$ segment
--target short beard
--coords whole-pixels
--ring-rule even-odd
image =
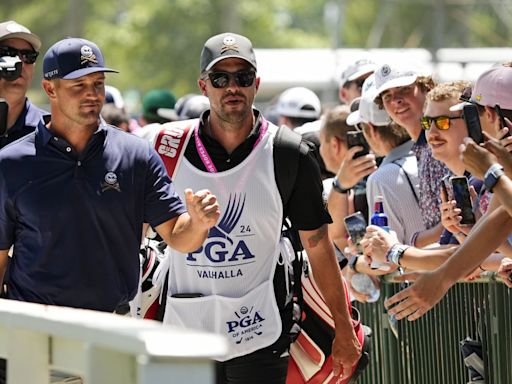
[[[234,124],[243,122],[247,117],[249,113],[248,112],[250,111],[244,110],[240,111],[234,111],[229,113],[225,113],[223,110],[221,114],[219,114],[219,118],[223,121],[230,124]]]

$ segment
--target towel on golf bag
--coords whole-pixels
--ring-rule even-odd
[[[301,325],[302,329],[296,341],[290,347],[290,360],[288,368],[287,384],[335,384],[337,379],[333,376],[331,350],[334,337],[334,320],[313,278],[312,273],[302,275],[303,309],[303,319]],[[361,323],[358,311],[350,305],[348,294],[346,298],[352,319],[352,325],[359,341],[362,346],[362,354],[358,362],[352,369],[351,376],[338,384],[349,384],[354,383],[368,364],[371,347],[371,329]],[[345,292],[348,292],[344,279]]]

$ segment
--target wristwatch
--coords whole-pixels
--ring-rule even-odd
[[[358,260],[358,256],[352,256],[349,261],[348,264],[348,265],[352,271],[358,273],[356,266]]]
[[[333,179],[332,186],[335,191],[339,193],[344,194],[348,193],[351,189],[352,188],[348,188],[346,189],[342,187],[337,177],[334,177]]]
[[[486,189],[490,192],[492,192],[492,190],[497,183],[499,179],[502,175],[504,175],[503,167],[499,164],[495,163],[495,164],[491,165],[485,174],[484,179],[484,184]]]
[[[386,256],[386,260],[390,263],[400,266],[400,260],[404,253],[409,247],[409,246],[397,243],[398,244],[393,245]]]

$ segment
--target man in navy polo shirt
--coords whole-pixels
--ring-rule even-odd
[[[41,122],[34,132],[0,151],[0,277],[4,275],[8,249],[14,244],[14,250],[9,267],[8,298],[19,300],[113,312],[117,305],[135,297],[139,275],[139,252],[143,222],[148,222],[170,246],[182,252],[192,252],[201,245],[220,215],[216,197],[205,189],[194,193],[189,188],[185,192],[186,207],[176,193],[159,157],[146,141],[105,124],[99,117],[104,100],[105,72],[117,72],[104,66],[103,55],[94,43],[83,39],[69,38],[55,43],[44,56],[44,77],[42,85],[50,100],[52,120],[46,126]]]
[[[7,103],[8,109],[7,119],[1,124],[5,124],[7,129],[5,132],[0,132],[0,148],[1,148],[33,131],[39,122],[43,117],[49,120],[49,113],[38,108],[29,101],[26,96],[27,91],[32,81],[36,59],[37,59],[41,45],[41,41],[38,36],[30,32],[30,30],[14,21],[8,21],[0,23],[0,57],[15,57],[19,58],[22,64],[22,68],[20,76],[13,80],[8,80],[0,77],[0,98],[4,98]],[[1,119],[5,119],[5,116],[0,116]]]

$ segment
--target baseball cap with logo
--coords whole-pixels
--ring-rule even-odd
[[[376,97],[383,93],[385,91],[393,88],[407,86],[414,83],[420,74],[419,74],[418,70],[411,66],[392,64],[384,64],[375,70],[375,77]]]
[[[342,87],[348,82],[353,81],[365,75],[373,73],[377,67],[377,64],[368,58],[361,58],[352,63],[342,72],[340,82],[340,87]]]
[[[494,108],[497,104],[503,109],[512,110],[512,67],[505,66],[499,65],[501,66],[494,67],[482,73],[478,78],[471,93],[469,103],[478,104],[482,106],[488,106]],[[462,110],[464,105],[469,102],[462,102],[451,107],[450,110],[455,111]]]
[[[118,71],[105,67],[102,53],[96,44],[90,41],[79,38],[66,38],[55,43],[45,54],[43,60],[43,72],[44,78],[48,80],[55,79],[62,79],[66,80],[75,79],[96,72],[118,72]]]
[[[31,32],[29,29],[21,25],[16,22],[11,20],[12,21],[8,21],[0,23],[0,41],[13,38],[17,38],[22,39],[26,41],[31,44],[34,50],[38,51],[41,47],[41,41],[39,37]]]
[[[321,112],[321,103],[317,95],[309,89],[304,87],[294,87],[286,90],[279,96],[276,109],[277,114],[288,117],[305,118],[319,119]]]
[[[232,33],[224,33],[212,37],[207,40],[201,52],[200,65],[201,72],[209,70],[217,63],[222,60],[228,58],[239,58],[244,60],[251,64],[256,69],[257,67],[255,54],[250,40],[243,36]]]
[[[387,112],[379,107],[374,101],[377,90],[375,86],[375,75],[371,74],[365,81],[362,88],[362,95],[359,101],[359,107],[347,117],[347,125],[356,125],[362,123],[370,123],[376,126],[386,126],[390,124],[391,120]]]

